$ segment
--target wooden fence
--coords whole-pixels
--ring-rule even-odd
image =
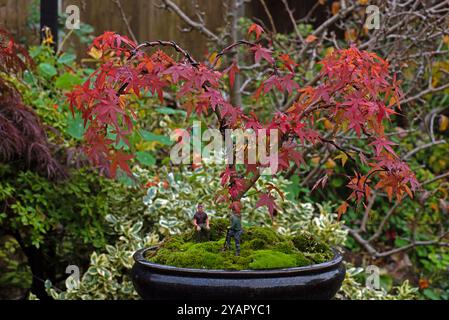
[[[0,0],[0,27],[5,28],[11,32],[17,39],[22,39],[30,36],[32,32],[27,24],[29,15],[28,14],[31,8],[32,0]]]
[[[131,29],[139,41],[158,39],[168,39],[177,41],[191,52],[196,58],[205,53],[207,39],[197,31],[185,32],[180,31],[187,26],[174,13],[158,8],[159,0],[121,0],[123,14],[114,0],[59,0],[62,12],[70,4],[79,5],[81,12],[81,21],[94,26],[96,36],[107,30],[112,30],[129,36],[128,28],[124,22],[123,15],[127,18]],[[39,41],[38,27],[29,25],[30,17],[37,14],[39,7],[39,1],[33,0],[0,0],[0,27],[5,27],[19,40],[30,44]],[[214,31],[223,26],[224,20],[222,2],[231,0],[172,0],[183,10],[195,20],[195,3],[205,13],[204,18],[207,28]],[[292,27],[291,23],[286,14],[280,0],[264,0],[271,12],[279,31],[284,31]],[[270,22],[259,0],[254,0],[246,6],[246,15],[250,17],[256,17],[264,21],[268,27]],[[295,9],[295,13],[298,17],[304,15],[307,11],[318,0],[289,0],[290,6]],[[85,48],[79,47],[77,51],[82,52]]]

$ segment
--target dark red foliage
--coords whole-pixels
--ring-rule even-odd
[[[66,176],[65,170],[53,156],[46,134],[36,114],[29,108],[23,104],[21,96],[12,83],[0,77],[0,162],[9,163],[20,169],[29,169],[37,172],[51,179],[59,179]],[[0,30],[0,73],[4,73],[19,78],[26,69],[33,67],[33,62],[26,51],[20,46],[14,42],[7,32]]]

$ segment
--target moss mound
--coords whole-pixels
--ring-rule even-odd
[[[186,268],[218,270],[247,270],[278,269],[305,266],[329,261],[333,256],[330,246],[318,241],[311,234],[300,234],[292,238],[282,237],[270,228],[256,227],[245,228],[242,238],[240,256],[235,256],[235,250],[221,252],[225,242],[226,232],[229,222],[224,219],[216,219],[211,222],[211,241],[198,243],[194,241],[194,230],[183,235],[168,238],[156,252],[150,252],[147,258],[152,262],[160,264]],[[234,250],[233,239],[231,245]]]

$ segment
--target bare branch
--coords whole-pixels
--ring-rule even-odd
[[[304,43],[304,40],[302,36],[297,27],[297,23],[293,15],[293,13],[291,9],[289,7],[287,0],[282,0],[282,1],[292,23],[296,36],[301,43]]]
[[[431,184],[439,180],[444,179],[449,177],[449,172],[447,172],[445,173],[440,175],[432,179],[426,181],[421,184],[422,186],[426,185]]]
[[[407,160],[413,156],[420,151],[425,149],[430,148],[436,145],[444,144],[447,142],[444,140],[441,140],[437,141],[425,144],[421,146],[419,146],[412,150],[403,157],[402,156],[402,160]]]
[[[370,242],[378,238],[382,233],[383,229],[385,225],[398,207],[400,203],[398,202],[396,202],[389,210],[382,220],[375,233],[368,241]]]
[[[349,235],[358,243],[374,258],[384,258],[391,255],[412,249],[416,247],[423,246],[434,246],[449,247],[449,243],[440,241],[448,235],[449,231],[445,233],[440,236],[436,240],[422,241],[414,241],[407,245],[397,248],[382,252],[377,251],[370,243],[370,242],[366,240],[356,231],[348,227],[344,227],[348,232]]]
[[[271,26],[272,31],[275,35],[277,32],[273,17],[272,18],[271,12],[270,12],[266,3],[265,0],[259,0],[263,7],[266,14],[269,19]]]
[[[360,232],[365,232],[367,223],[368,222],[370,213],[376,199],[377,195],[376,191],[373,191],[370,199],[367,206],[366,205],[365,211],[361,224],[360,228]]]
[[[188,25],[193,28],[197,30],[212,40],[221,45],[223,44],[223,40],[218,36],[206,27],[203,23],[192,20],[188,15],[173,2],[170,0],[162,0],[164,6],[171,10],[176,14]]]
[[[327,28],[328,28],[340,20],[343,19],[357,7],[357,4],[352,5],[346,9],[340,11],[335,15],[330,18],[320,25],[312,34],[312,35],[317,37],[327,30]],[[299,54],[299,58],[302,58],[309,47],[309,43],[306,43],[302,49]]]
[[[139,42],[138,41],[129,23],[129,21],[125,13],[120,0],[114,0],[112,1],[116,4],[120,11],[122,19],[127,28],[128,32],[135,43]]]
[[[406,104],[418,99],[419,99],[428,94],[437,92],[442,91],[448,88],[449,88],[449,83],[447,83],[443,85],[435,88],[431,87],[428,88],[409,98],[405,99],[400,103],[405,104]]]

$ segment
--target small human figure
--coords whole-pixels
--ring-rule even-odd
[[[197,236],[197,241],[200,242],[205,239],[209,240],[210,238],[210,233],[209,218],[207,214],[204,210],[204,206],[200,203],[197,207],[197,211],[194,216],[193,222]]]
[[[236,251],[235,255],[238,256],[240,255],[240,242],[243,231],[241,223],[241,215],[239,211],[240,210],[232,209],[233,212],[231,216],[231,225],[228,229],[225,246],[222,251],[225,251],[231,249],[231,238],[234,238],[235,242]]]

